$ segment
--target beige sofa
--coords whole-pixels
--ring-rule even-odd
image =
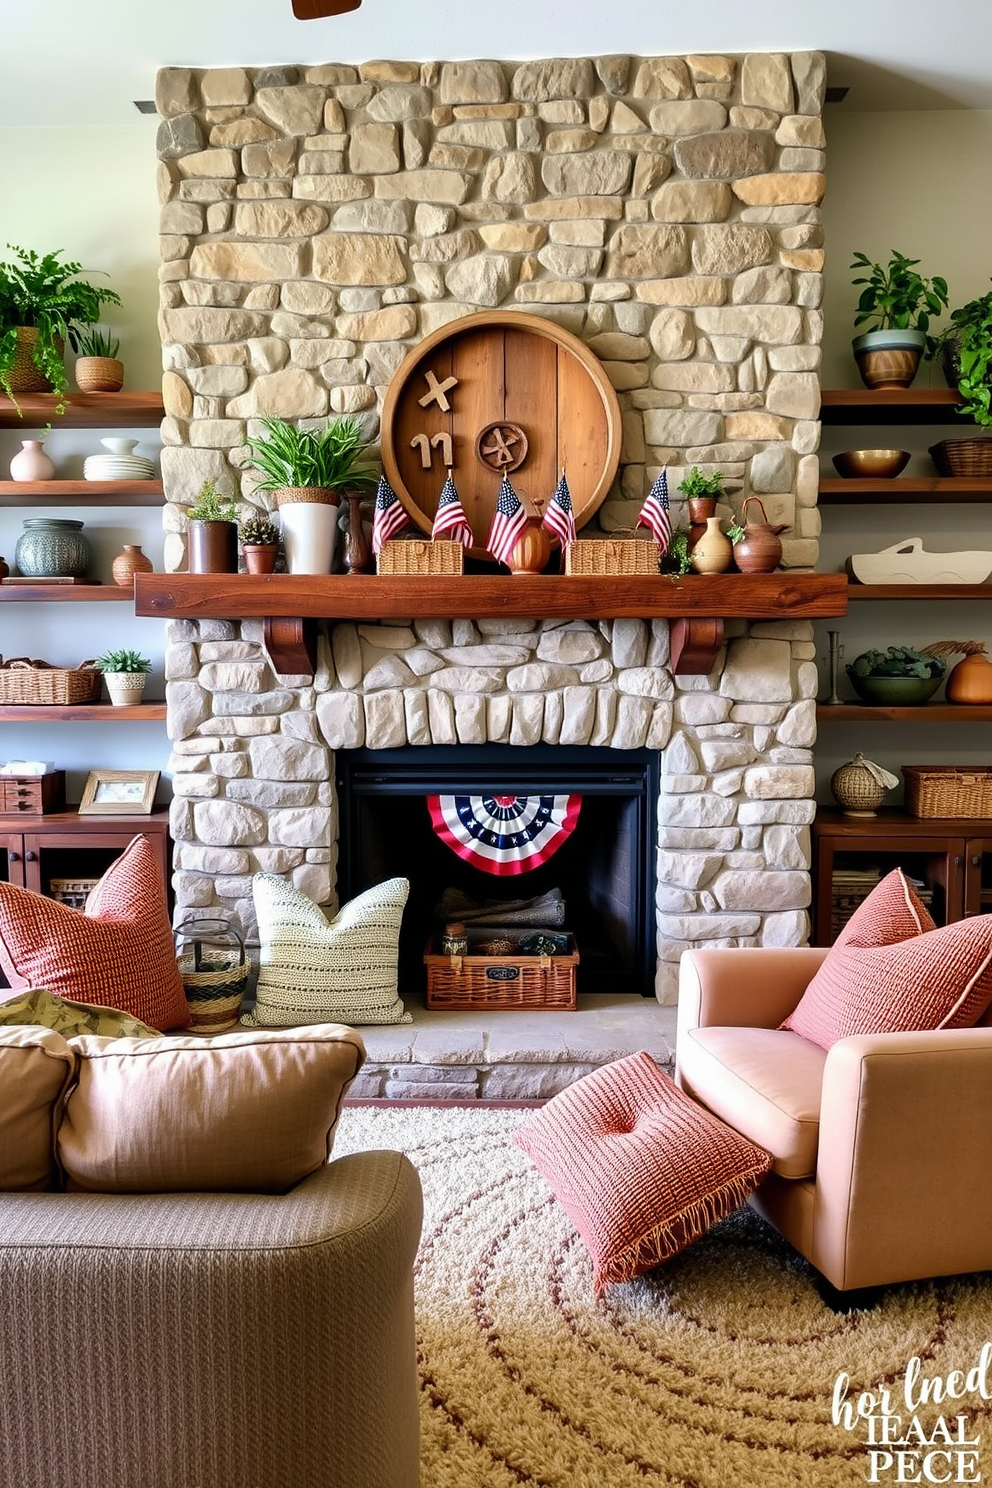
[[[774,1156],[773,1169],[750,1201],[839,1291],[922,1278],[992,1269],[992,1011],[974,1028],[844,1038],[825,1051],[777,1025],[792,1011],[827,951],[819,948],[744,948],[687,951],[680,966],[676,1078],[682,1089]]]
[[[0,1484],[5,1488],[418,1488],[419,1430],[412,1273],[422,1222],[422,1193],[414,1166],[398,1151],[369,1151],[326,1160],[341,1098],[365,1051],[352,1030],[328,1026],[232,1034],[211,1039],[79,1037],[67,1042],[50,1029],[15,1025],[0,1032]],[[280,1182],[289,1163],[297,1175]]]

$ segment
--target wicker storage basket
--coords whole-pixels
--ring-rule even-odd
[[[196,1033],[219,1033],[236,1026],[248,984],[249,968],[241,935],[233,925],[221,921],[190,920],[177,927],[176,934],[179,950],[177,961],[190,1014],[189,1028]]]
[[[869,879],[860,874],[854,875],[849,879],[841,871],[834,874],[832,885],[831,902],[830,943],[834,942],[852,916],[880,881],[881,875]],[[921,902],[928,907],[932,904],[933,896],[932,888],[914,882],[914,889]]]
[[[977,437],[968,439],[944,440],[931,447],[929,452],[939,475],[949,477],[982,477],[992,475],[992,438]]]
[[[459,957],[440,954],[438,939],[431,937],[424,956],[427,976],[426,1005],[428,1009],[470,1010],[477,1009],[574,1010],[576,1006],[575,973],[579,959],[573,936],[568,936],[568,953],[549,956],[527,956],[520,952],[506,955],[479,955],[471,954]],[[489,929],[478,934],[477,940],[493,940],[499,932]]]
[[[13,658],[5,662],[0,659],[0,704],[49,704],[72,705],[97,701],[101,695],[102,674],[93,668],[91,661],[84,661],[76,670],[50,666],[47,662],[25,658]]]
[[[903,766],[902,771],[905,778],[905,807],[910,814],[922,818],[992,819],[992,766]]]
[[[90,892],[101,880],[97,877],[78,877],[74,878],[53,878],[49,880],[48,896],[53,899],[69,907],[82,910]]]
[[[564,571],[568,575],[605,575],[652,574],[659,572],[659,551],[657,543],[652,539],[642,540],[630,538],[584,539],[566,547]]]
[[[377,570],[378,574],[462,575],[464,566],[464,549],[461,543],[446,539],[433,540],[401,539],[386,543],[377,556]]]

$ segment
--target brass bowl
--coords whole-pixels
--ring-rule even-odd
[[[874,479],[895,477],[905,468],[911,457],[909,451],[890,449],[850,450],[833,456],[833,464],[839,475],[846,478]]]

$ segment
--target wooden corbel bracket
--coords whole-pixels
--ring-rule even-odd
[[[316,670],[317,653],[318,622],[315,618],[268,616],[263,618],[263,635],[264,645],[274,670],[280,675],[313,676]]]
[[[676,617],[670,620],[670,659],[672,672],[676,675],[707,674],[713,669],[719,652],[724,642],[724,623],[722,618],[696,618]]]

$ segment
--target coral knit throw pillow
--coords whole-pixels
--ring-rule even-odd
[[[897,868],[876,886],[848,922],[783,1026],[825,1049],[840,1039],[852,1035],[973,1026],[992,999],[992,915],[983,915],[937,928],[902,871]]]
[[[524,1121],[513,1138],[535,1163],[575,1226],[593,1258],[595,1291],[600,1294],[608,1283],[629,1280],[675,1255],[745,1201],[770,1167],[772,1157],[685,1095],[644,1050],[596,1070],[573,1084]]]
[[[0,963],[12,987],[44,988],[74,1001],[118,1009],[160,1031],[187,1026],[189,1015],[177,964],[162,875],[149,839],[139,834],[109,868],[91,892],[81,912],[32,891],[0,882]]]

